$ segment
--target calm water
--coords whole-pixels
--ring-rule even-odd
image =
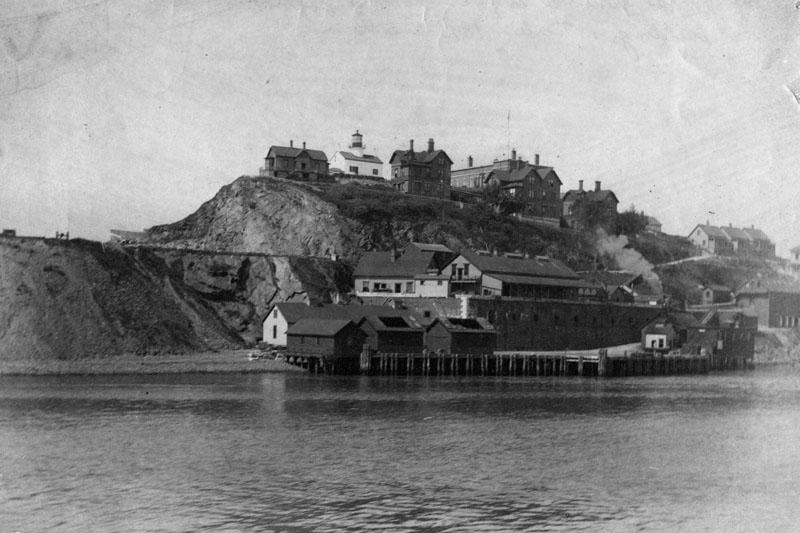
[[[584,378],[454,379],[330,378],[301,375],[247,375],[0,379],[0,531],[195,531],[199,530],[328,531],[742,530],[796,530],[800,516],[800,371],[785,368],[723,375],[607,380]]]

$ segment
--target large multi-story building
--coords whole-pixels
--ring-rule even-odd
[[[330,161],[329,170],[331,174],[341,174],[347,176],[362,176],[378,178],[383,176],[383,162],[377,156],[364,153],[365,147],[363,140],[363,135],[357,130],[352,136],[352,141],[348,148],[349,151],[336,151]]]
[[[579,180],[579,188],[576,190],[570,190],[566,192],[562,198],[562,215],[569,226],[574,229],[581,229],[582,213],[591,206],[602,212],[604,212],[610,216],[615,216],[617,212],[617,208],[619,201],[613,191],[609,190],[602,190],[600,181],[596,181],[594,190],[584,190],[583,184],[583,180]]]
[[[291,140],[289,147],[271,145],[265,160],[265,166],[259,169],[259,176],[275,177],[291,179],[302,181],[329,181],[328,164],[328,158],[323,151],[306,148],[306,143],[302,142],[302,148],[295,148]]]
[[[496,160],[490,165],[472,167],[472,156],[468,157],[468,167],[452,171],[450,187],[471,190],[479,190],[491,186],[497,186],[508,195],[524,203],[522,215],[558,219],[561,214],[561,189],[562,182],[553,168],[539,164],[539,155],[535,154],[534,164],[517,157],[516,150],[512,150],[510,159]]]
[[[392,185],[398,190],[405,193],[446,199],[450,200],[451,172],[452,161],[444,151],[434,149],[434,141],[431,137],[428,142],[428,147],[426,151],[414,151],[414,140],[410,141],[409,150],[396,150],[391,157],[390,161],[392,177]]]

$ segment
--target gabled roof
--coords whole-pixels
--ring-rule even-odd
[[[728,240],[728,236],[718,227],[710,225],[699,224],[690,232],[690,236],[697,229],[699,228],[710,237],[720,238]]]
[[[290,325],[306,318],[321,319],[346,319],[356,322],[368,314],[394,315],[398,316],[409,313],[408,311],[385,306],[361,305],[338,305],[334,304],[308,305],[304,303],[288,302],[281,302],[270,307],[268,316],[276,307]]]
[[[651,216],[647,216],[647,225],[662,225],[662,223],[656,218]]]
[[[753,238],[741,229],[734,227],[730,226],[726,227],[722,226],[724,227],[720,227],[721,231],[731,240],[739,240],[751,242]]]
[[[642,274],[624,271],[593,270],[579,272],[578,275],[584,279],[598,284],[612,286],[624,286],[631,287],[639,280],[643,277]]]
[[[343,158],[347,160],[358,161],[362,161],[372,163],[381,164],[383,163],[377,156],[373,155],[365,154],[362,156],[358,156],[350,152],[342,151],[336,152],[341,154]]]
[[[593,202],[602,203],[610,200],[618,204],[619,201],[613,191],[609,190],[602,190],[598,191],[590,190],[568,190],[562,197],[562,201],[567,201],[573,197],[573,201],[578,201],[582,198],[588,202]]]
[[[376,331],[421,331],[422,327],[418,320],[414,316],[410,314],[404,316],[376,315],[366,315],[358,322],[359,327],[365,322],[369,323]]]
[[[554,177],[558,181],[559,185],[563,185],[563,182],[552,167],[540,166],[533,166],[539,176],[543,179],[549,178],[550,177]]]
[[[426,327],[426,331],[430,331],[438,322],[447,330],[452,332],[469,333],[495,333],[495,329],[485,318],[463,318],[437,317]]]
[[[393,165],[397,158],[401,161],[404,159],[409,159],[416,163],[429,164],[437,158],[442,153],[447,160],[452,166],[452,161],[446,153],[442,150],[434,150],[430,152],[426,151],[397,150],[392,153],[389,163]]]
[[[800,253],[800,245],[799,245],[795,247],[791,249],[790,248],[790,253],[795,254]]]
[[[312,318],[302,318],[288,328],[287,335],[329,336],[333,336],[350,324],[352,324],[352,320],[344,319]]]
[[[355,277],[397,277],[412,278],[418,275],[422,275],[433,269],[438,272],[452,253],[450,249],[443,245],[420,243],[410,243],[403,252],[392,261],[394,252],[368,252],[363,255],[354,272]]]
[[[706,289],[709,289],[715,292],[731,292],[731,289],[725,286],[714,284],[710,284],[703,287]]]
[[[770,241],[769,237],[761,230],[757,228],[743,228],[743,231],[748,235],[754,240]]]
[[[276,146],[274,145],[270,147],[267,157],[276,156],[292,158],[296,158],[304,152],[307,154],[310,159],[328,162],[328,159],[324,152],[317,150],[290,147]]]
[[[516,259],[499,256],[483,256],[470,251],[462,251],[460,254],[484,274],[490,274],[494,277],[500,274],[516,276],[541,277],[546,277],[563,279],[582,280],[576,273],[558,260],[542,258],[526,259]]]

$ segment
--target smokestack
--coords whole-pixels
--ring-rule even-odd
[[[472,167],[473,165],[473,160],[472,156],[468,156],[468,167]]]
[[[583,180],[579,180],[579,192],[582,192],[583,190]]]
[[[414,150],[414,141],[412,138],[410,141],[410,147],[409,149],[412,153]]]
[[[516,160],[516,149],[512,149],[511,154],[511,158],[512,160]]]
[[[302,144],[304,150],[306,148],[306,144],[305,140]]]
[[[428,151],[429,153],[434,151],[434,140],[433,138],[429,138],[428,143]]]
[[[534,163],[535,165],[539,165],[539,154],[535,154],[534,159]]]
[[[290,148],[293,148],[293,140],[290,140]]]
[[[595,192],[600,192],[601,188],[601,181],[595,181]]]

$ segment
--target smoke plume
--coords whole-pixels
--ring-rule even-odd
[[[615,236],[609,235],[602,229],[598,229],[596,235],[595,248],[599,254],[611,259],[615,264],[618,269],[641,275],[653,291],[660,295],[662,294],[662,285],[658,276],[654,271],[654,266],[648,261],[637,251],[629,246],[629,242],[627,236],[623,235]]]

